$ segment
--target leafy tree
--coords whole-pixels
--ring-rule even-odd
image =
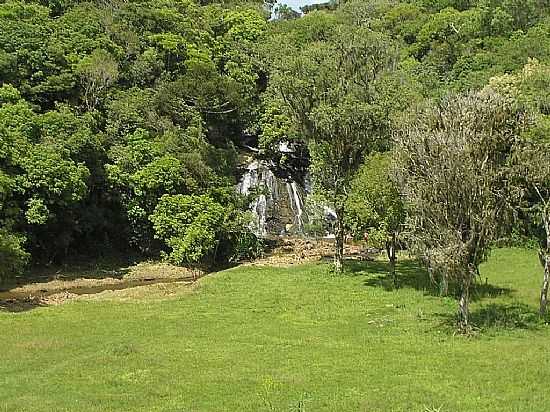
[[[274,12],[274,19],[277,20],[290,20],[295,19],[300,17],[300,13],[293,9],[289,6],[285,4],[280,4],[275,7]]]
[[[341,272],[343,265],[343,252],[345,207],[351,181],[364,156],[379,146],[383,135],[385,118],[381,112],[375,93],[377,82],[391,67],[396,57],[394,46],[388,38],[365,29],[356,29],[339,26],[330,40],[313,43],[301,51],[289,56],[275,68],[272,85],[284,103],[289,114],[302,134],[309,143],[314,183],[317,189],[323,192],[334,208],[337,215],[335,257],[334,261],[336,270]]]
[[[222,204],[216,201],[215,197],[219,197],[220,193],[211,196],[181,195],[170,196],[166,194],[161,198],[154,212],[150,217],[155,230],[155,236],[163,241],[170,251],[168,255],[169,260],[177,264],[208,264],[223,259],[242,258],[258,252],[257,239],[243,227],[247,221],[243,219],[242,213],[237,212],[231,207],[231,203]],[[224,195],[224,200],[230,200]]]
[[[190,194],[204,191],[209,185],[214,177],[211,168],[206,164],[200,153],[201,148],[177,130],[154,137],[144,129],[138,129],[132,134],[127,136],[128,143],[113,146],[110,153],[112,162],[106,165],[107,179],[110,184],[113,194],[117,196],[123,208],[126,212],[130,225],[131,243],[144,252],[150,253],[154,252],[152,233],[148,217],[154,210],[160,198],[165,194],[175,195],[180,194]],[[178,152],[170,153],[169,149],[172,144],[177,145]]]
[[[177,264],[186,264],[204,262],[207,257],[212,257],[215,252],[217,245],[218,233],[222,226],[224,215],[224,208],[206,196],[187,196],[183,195],[171,196],[164,195],[161,199],[155,211],[150,218],[153,223],[155,231],[157,237],[165,241],[167,246],[171,249],[170,260]]]
[[[2,228],[0,228],[0,262],[2,263],[0,266],[0,282],[8,278],[20,273],[28,261],[30,256],[23,248],[24,238],[13,234]]]
[[[370,156],[359,170],[351,185],[351,191],[347,201],[348,214],[345,222],[356,236],[361,236],[368,232],[369,243],[382,246],[386,250],[390,265],[390,272],[396,282],[395,267],[397,256],[398,237],[405,220],[405,211],[400,192],[398,187],[392,176],[391,153],[377,153]]]

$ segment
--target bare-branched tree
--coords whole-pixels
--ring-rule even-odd
[[[398,136],[396,153],[405,196],[409,207],[407,234],[411,248],[434,272],[442,274],[446,280],[455,281],[460,288],[459,315],[459,324],[463,330],[469,327],[469,306],[471,285],[475,281],[479,266],[487,257],[492,244],[505,229],[512,216],[512,198],[516,195],[508,180],[513,148],[526,121],[526,116],[508,100],[493,92],[487,90],[481,93],[448,97],[439,104],[434,104],[419,113]]]
[[[106,51],[97,48],[93,53],[82,60],[77,67],[77,70],[80,75],[83,89],[83,98],[87,111],[93,111],[99,103],[104,92],[113,84],[117,81],[119,75],[118,64],[114,57]]]
[[[515,167],[512,177],[518,188],[522,190],[522,197],[520,207],[523,219],[529,222],[528,235],[537,238],[540,246],[539,255],[544,274],[540,296],[540,315],[545,316],[547,311],[548,291],[550,284],[550,133],[550,96],[548,92],[550,88],[550,66],[542,63],[535,59],[530,59],[523,69],[517,73],[493,77],[487,88],[494,90],[508,99],[525,108],[530,112],[533,120],[530,128],[521,138],[516,148]]]

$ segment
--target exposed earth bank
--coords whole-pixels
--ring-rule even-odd
[[[147,262],[130,265],[109,265],[105,267],[96,266],[49,268],[42,270],[35,270],[17,279],[10,285],[4,285],[0,290],[0,310],[15,312],[30,310],[35,307],[57,305],[73,300],[92,299],[138,299],[144,297],[162,298],[168,297],[190,288],[199,279],[208,272],[180,267],[165,263]],[[239,263],[246,266],[266,266],[283,267],[292,265],[332,259],[333,240],[329,239],[278,238],[270,241],[272,246],[263,256],[253,261]],[[367,260],[378,251],[366,248],[364,244],[349,242],[346,245],[346,254],[348,259],[359,260]]]

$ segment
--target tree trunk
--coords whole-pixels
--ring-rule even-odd
[[[448,281],[447,276],[443,273],[442,272],[440,279],[440,296],[447,296],[448,294]]]
[[[339,208],[336,212],[337,216],[336,225],[335,242],[334,265],[335,271],[340,274],[343,270],[344,260],[344,208]]]
[[[391,239],[387,242],[387,253],[389,261],[390,270],[390,274],[393,280],[395,288],[398,288],[398,284],[396,272],[396,264],[397,260],[396,253],[396,234],[392,233]]]
[[[540,301],[540,307],[539,312],[541,317],[545,316],[547,311],[548,291],[550,283],[550,216],[545,216],[543,220],[546,233],[546,243],[545,247],[541,249],[540,255],[541,259],[544,269],[544,274],[543,283],[541,288]]]
[[[470,272],[468,272],[462,282],[461,295],[459,303],[459,307],[458,320],[459,326],[462,331],[466,331],[469,326],[469,302],[470,298],[469,293],[471,278]]]
[[[540,316],[543,317],[546,315],[547,305],[547,297],[550,281],[550,258],[547,254],[544,258],[545,262],[543,283],[541,288],[540,301]]]

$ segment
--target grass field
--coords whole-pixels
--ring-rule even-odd
[[[172,298],[146,297],[122,300],[114,298],[70,302],[61,306],[41,307],[21,313],[0,312],[0,411],[394,411],[550,411],[550,328],[537,321],[536,309],[540,272],[535,252],[513,249],[495,251],[490,261],[482,267],[483,285],[477,289],[471,315],[481,330],[471,338],[453,334],[454,298],[439,298],[413,263],[404,261],[398,266],[402,288],[394,291],[381,263],[354,264],[345,276],[332,276],[325,265],[313,264],[288,268],[239,267],[204,278],[193,288],[183,287]]]

